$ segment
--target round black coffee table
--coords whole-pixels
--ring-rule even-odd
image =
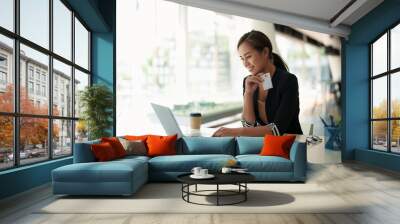
[[[186,174],[178,175],[177,180],[182,183],[182,199],[187,202],[190,203],[202,205],[217,205],[217,206],[238,204],[247,200],[247,193],[249,190],[246,184],[255,180],[255,178],[253,175],[246,173],[231,173],[225,174],[219,173],[213,174],[215,177],[211,179],[194,179],[190,177],[191,173]],[[197,203],[190,200],[190,196],[216,197],[216,204],[209,204]],[[220,203],[221,197],[229,197],[232,196],[241,196],[239,200],[229,203]],[[196,185],[216,185],[216,190],[198,190]],[[238,186],[237,190],[228,190],[220,189],[220,185],[234,185]],[[190,186],[194,186],[192,185],[196,186],[194,191],[190,191]],[[206,194],[204,193],[215,192],[215,194]]]

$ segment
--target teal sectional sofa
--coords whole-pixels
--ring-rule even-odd
[[[228,160],[235,159],[242,168],[247,168],[249,172],[255,176],[256,181],[263,182],[304,182],[306,178],[307,163],[306,144],[296,140],[291,148],[290,159],[273,156],[262,156],[258,155],[262,147],[264,137],[221,137],[217,138],[205,137],[183,137],[176,142],[177,155],[152,157],[140,156],[128,156],[121,159],[105,162],[96,162],[89,145],[100,142],[94,141],[75,144],[74,163],[52,170],[52,185],[54,194],[83,195],[131,195],[147,182],[176,181],[176,177],[181,174],[190,172],[193,167],[199,166],[208,169],[212,172],[219,172]]]

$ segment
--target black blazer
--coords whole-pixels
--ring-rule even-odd
[[[303,134],[300,124],[299,119],[299,114],[300,110],[299,105],[299,99],[298,82],[296,76],[286,71],[277,68],[272,78],[273,88],[268,90],[268,94],[265,105],[268,122],[273,123],[278,127],[280,134]],[[259,125],[267,125],[261,119],[258,110],[258,105],[257,101],[258,97],[258,88],[254,94],[253,98],[253,102],[256,120]],[[243,81],[243,95],[245,90],[245,81],[247,77],[245,77]]]

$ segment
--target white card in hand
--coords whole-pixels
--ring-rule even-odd
[[[263,89],[266,90],[273,88],[272,82],[271,80],[270,73],[266,73],[262,75],[263,81]]]

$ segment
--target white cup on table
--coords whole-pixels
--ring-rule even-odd
[[[200,176],[207,176],[208,174],[208,169],[201,169],[200,172]]]
[[[201,173],[202,167],[196,167],[192,168],[191,172],[195,175],[197,176],[201,175]]]

